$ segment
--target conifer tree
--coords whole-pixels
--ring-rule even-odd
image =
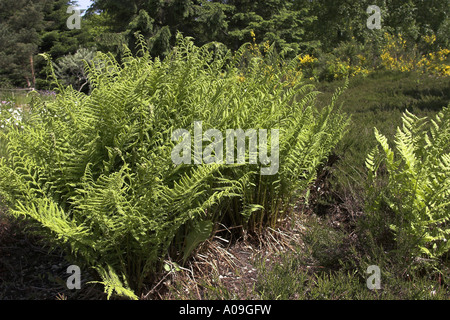
[[[0,47],[0,84],[13,86],[30,87],[34,86],[34,76],[33,56],[37,53],[40,40],[39,31],[43,29],[44,23],[43,7],[45,0],[32,1],[30,0],[2,0],[0,3],[0,42],[2,45]]]

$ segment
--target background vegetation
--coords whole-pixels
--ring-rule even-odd
[[[37,54],[48,53],[55,62],[64,55],[73,54],[80,48],[95,48],[103,52],[111,52],[118,58],[125,44],[135,53],[136,33],[143,36],[152,56],[164,57],[175,43],[177,32],[193,37],[197,47],[213,41],[220,43],[222,48],[237,50],[245,43],[253,40],[252,31],[257,45],[272,44],[282,56],[313,55],[318,61],[320,78],[333,78],[336,73],[352,74],[382,66],[386,68],[401,68],[432,67],[424,61],[417,65],[422,57],[428,57],[433,63],[445,60],[448,55],[450,24],[448,15],[449,1],[395,0],[358,1],[306,0],[235,1],[181,0],[172,1],[110,0],[95,0],[87,13],[83,16],[81,29],[69,30],[65,24],[70,15],[67,11],[68,5],[75,5],[76,1],[56,0],[3,0],[0,5],[1,17],[0,82],[2,86],[23,86],[47,89],[46,76],[48,72],[45,61]],[[382,12],[382,29],[367,29],[366,22],[369,16],[366,12],[368,5],[378,5]]]

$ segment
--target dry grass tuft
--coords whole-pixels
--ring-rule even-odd
[[[266,228],[259,234],[251,234],[244,232],[237,238],[236,233],[222,225],[223,229],[216,231],[215,235],[201,245],[194,256],[182,268],[171,261],[166,261],[167,266],[173,266],[170,270],[160,275],[154,286],[141,298],[146,299],[179,300],[212,300],[231,300],[235,299],[242,300],[259,299],[258,294],[255,290],[255,285],[259,276],[257,266],[262,260],[267,264],[278,263],[280,255],[289,252],[295,252],[302,243],[301,236],[305,229],[301,215],[295,214],[280,221],[277,228]]]

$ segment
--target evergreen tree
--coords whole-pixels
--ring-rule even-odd
[[[237,49],[244,43],[252,40],[250,35],[253,30],[256,34],[259,42],[267,42],[274,43],[281,50],[291,50],[297,53],[301,47],[307,48],[309,44],[306,40],[305,29],[316,18],[309,14],[308,6],[302,6],[304,1],[271,0],[267,1],[254,1],[246,0],[242,1],[226,0],[219,1],[197,0],[169,0],[165,1],[157,0],[146,1],[130,0],[126,1],[106,0],[95,0],[93,8],[111,16],[116,23],[115,32],[125,34],[128,45],[136,40],[134,36],[138,31],[148,39],[149,44],[159,44],[152,52],[159,54],[168,50],[167,43],[173,43],[174,37],[177,31],[195,38],[196,44],[201,45],[213,41],[221,42],[231,49]],[[171,40],[161,39],[163,35],[166,39],[170,32]]]
[[[35,83],[34,56],[38,51],[40,41],[39,32],[44,28],[44,21],[43,8],[46,0],[2,0],[0,3],[0,42],[2,45],[0,47],[0,84],[12,86],[21,86],[34,87]]]
[[[85,66],[86,62],[90,66],[92,66],[92,62],[95,56],[96,52],[92,50],[81,48],[74,54],[69,54],[59,59],[57,63],[54,64],[55,73],[61,83],[66,86],[70,85],[76,90],[84,92],[89,93],[90,88],[89,81]]]
[[[123,44],[127,44],[133,52],[136,48],[137,34],[143,36],[153,55],[162,55],[170,49],[170,44],[174,42],[174,36],[178,30],[183,32],[189,29],[194,30],[196,22],[191,23],[197,19],[198,7],[198,1],[182,0],[171,0],[167,1],[155,0],[146,1],[132,0],[121,1],[111,0],[94,0],[92,11],[100,12],[100,14],[109,17],[109,21],[114,23],[110,31],[101,37],[100,41],[102,45],[108,46],[107,42],[118,48]]]
[[[300,0],[294,1],[279,0],[257,1],[244,0],[244,1],[231,0],[229,1],[222,1],[232,7],[227,17],[228,23],[227,39],[225,42],[230,48],[235,49],[241,46],[243,42],[252,40],[250,34],[252,30],[255,33],[257,41],[262,43],[267,41],[271,44],[275,44],[278,49],[284,51],[291,51],[296,54],[301,50],[309,48],[312,42],[308,41],[305,31],[316,18],[310,12],[310,6],[307,1]]]
[[[67,20],[71,14],[66,12],[69,6],[76,6],[77,1],[69,0],[46,0],[43,13],[45,26],[41,33],[41,40],[39,48],[39,53],[46,53],[51,57],[53,61],[57,61],[61,58],[68,55],[76,53],[79,48],[91,48],[95,47],[95,40],[90,31],[90,25],[83,19],[80,29],[69,29],[67,25]],[[37,56],[37,69],[40,70],[40,78],[45,80],[48,72],[47,63],[41,58]],[[41,86],[45,86],[46,80],[38,81]]]

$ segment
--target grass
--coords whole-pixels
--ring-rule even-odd
[[[0,91],[0,101],[5,101],[14,102],[15,105],[25,105],[30,103],[31,99],[27,92],[28,91],[10,90],[2,90],[4,91]]]
[[[343,110],[352,116],[352,121],[349,134],[342,141],[338,150],[346,164],[353,163],[363,164],[368,151],[376,144],[373,137],[375,127],[388,136],[393,136],[397,127],[401,122],[402,114],[406,109],[419,117],[433,116],[450,102],[450,78],[440,78],[412,73],[405,73],[387,71],[370,74],[367,78],[359,77],[352,78],[347,89],[343,94],[341,98],[344,103]],[[325,103],[333,93],[335,88],[343,83],[343,81],[319,83],[318,90],[324,93],[318,98]]]
[[[25,90],[15,90],[11,89],[11,90],[4,89],[0,91],[0,102],[9,102],[17,107],[23,107],[27,106],[31,104],[33,100],[33,96],[37,93],[45,100],[50,100],[55,96],[55,92],[51,91],[41,91],[29,92]]]
[[[358,240],[342,230],[335,229],[328,223],[311,217],[306,227],[305,246],[294,252],[282,255],[282,263],[269,266],[263,264],[259,267],[261,276],[258,281],[256,287],[262,299],[299,299],[314,300],[318,299],[335,300],[349,299],[356,300],[392,300],[401,299],[405,300],[416,299],[425,300],[430,299],[445,300],[449,298],[448,285],[443,279],[443,274],[436,272],[427,272],[411,269],[400,257],[387,252],[380,253],[378,248],[361,248],[363,241]],[[367,285],[367,280],[369,276],[366,272],[369,265],[378,265],[381,270],[381,290],[368,290]]]
[[[432,118],[439,111],[450,103],[450,78],[440,78],[408,72],[397,72],[388,71],[373,73],[366,77],[356,77],[352,78],[347,89],[343,94],[341,98],[343,102],[343,111],[352,116],[348,134],[340,142],[335,151],[338,161],[329,174],[327,183],[333,185],[328,187],[329,192],[321,195],[322,207],[328,207],[337,202],[346,202],[350,196],[354,199],[352,205],[361,206],[363,199],[358,199],[364,188],[366,170],[364,164],[367,155],[377,143],[374,137],[374,127],[388,137],[394,137],[397,128],[401,123],[402,114],[406,109],[419,117],[425,117]],[[319,96],[319,103],[325,103],[333,93],[336,87],[342,85],[343,81],[319,83],[318,88],[323,94]]]
[[[152,299],[225,300],[406,300],[449,300],[448,280],[449,270],[420,270],[408,268],[408,263],[402,260],[400,255],[392,252],[385,252],[379,247],[366,245],[369,241],[355,237],[353,233],[333,227],[332,218],[321,218],[314,215],[298,215],[295,219],[296,223],[303,226],[301,234],[293,242],[292,219],[275,230],[265,230],[259,241],[250,238],[237,240],[234,244],[224,248],[222,240],[216,238],[203,246],[196,256],[184,269],[170,275],[157,290],[158,295],[153,295]],[[367,281],[369,276],[366,272],[369,265],[378,265],[381,271],[381,288],[377,290],[368,290]]]

